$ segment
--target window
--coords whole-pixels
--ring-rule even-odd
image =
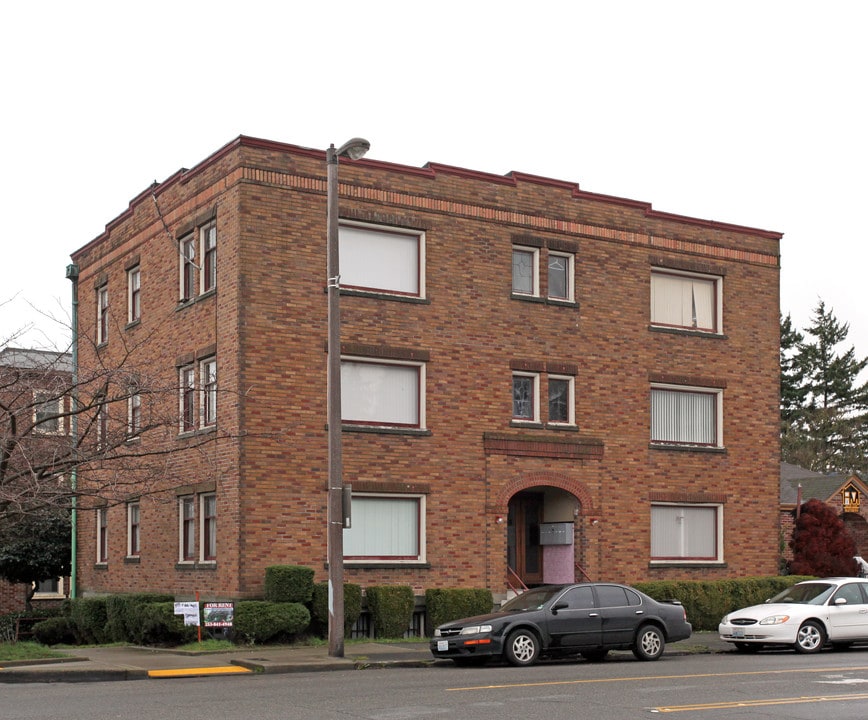
[[[215,561],[217,552],[216,545],[216,528],[217,516],[216,495],[212,493],[201,496],[202,516],[202,560],[207,561]]]
[[[651,506],[651,561],[696,561],[717,562],[721,561],[723,509],[721,505],[692,505],[660,504]]]
[[[424,233],[383,227],[341,224],[339,228],[339,250],[341,258],[341,272],[340,283],[342,287],[419,297],[424,297]]]
[[[196,279],[196,266],[195,262],[196,256],[195,242],[192,232],[181,238],[179,242],[179,249],[181,262],[180,277],[180,297],[181,301],[186,301],[195,297],[196,293],[195,285]]]
[[[179,540],[180,562],[184,563],[203,562],[212,562],[216,560],[217,544],[217,512],[216,495],[212,493],[179,497]],[[197,523],[197,506],[199,520]]]
[[[722,277],[693,275],[672,270],[653,269],[651,275],[651,323],[655,325],[715,333],[719,333],[722,324],[721,297]]]
[[[189,432],[194,430],[196,426],[196,407],[195,398],[196,394],[195,371],[194,366],[188,366],[180,369],[180,398],[181,432]]]
[[[656,386],[651,388],[651,443],[658,443],[703,446],[722,446],[722,439],[720,431],[722,424],[722,391],[697,388],[666,386]]]
[[[538,262],[539,250],[535,248],[514,246],[512,252],[512,294],[526,295],[535,297],[539,295],[539,283]]]
[[[201,270],[201,292],[205,293],[216,288],[217,272],[217,236],[216,221],[212,221],[200,229],[200,237],[202,265]]]
[[[548,422],[552,424],[575,425],[575,381],[574,377],[548,375]]]
[[[128,323],[133,323],[139,321],[141,317],[141,276],[139,267],[134,267],[127,272],[128,295]]]
[[[549,252],[548,261],[548,297],[553,300],[568,301],[574,301],[574,255],[562,253]]]
[[[539,422],[539,375],[535,373],[513,373],[512,380],[512,387],[513,421]]]
[[[63,424],[61,415],[63,411],[63,399],[54,397],[49,391],[34,391],[34,414],[33,418],[34,432],[44,434],[60,434],[63,430]]]
[[[138,557],[140,554],[140,506],[138,502],[132,502],[127,504],[127,524],[128,530],[127,557]]]
[[[423,495],[400,495],[354,494],[352,500],[352,527],[344,530],[344,558],[350,561],[425,562],[425,532],[424,523],[425,499]]]
[[[108,339],[108,323],[109,319],[108,310],[108,290],[107,285],[104,285],[97,289],[97,336],[96,340],[98,345],[106,343]]]
[[[102,402],[99,406],[97,413],[96,431],[97,433],[97,450],[101,451],[106,449],[107,445],[108,425],[108,409],[106,403]]]
[[[217,366],[215,357],[201,361],[202,410],[202,426],[207,427],[215,425],[217,420]]]
[[[108,508],[99,508],[96,512],[96,562],[100,564],[107,563],[108,557]]]
[[[180,536],[181,562],[193,562],[196,558],[195,552],[196,544],[196,523],[195,500],[194,496],[186,496],[181,498],[179,507],[180,513]]]
[[[63,578],[52,578],[34,583],[34,592],[33,599],[51,599],[62,598],[65,594]]]
[[[142,402],[141,395],[137,393],[132,393],[128,400],[128,436],[132,438],[138,436],[142,429]]]
[[[425,424],[424,407],[424,365],[420,364],[376,362],[357,360],[341,360],[341,391],[342,419],[345,423],[416,428],[423,428]]]

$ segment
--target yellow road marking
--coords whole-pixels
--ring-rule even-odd
[[[694,679],[701,678],[791,674],[800,672],[805,673],[821,673],[868,670],[868,666],[849,667],[817,668],[790,668],[778,670],[730,672],[722,673],[711,673],[676,675],[646,676],[619,678],[583,679],[492,685],[474,686],[446,689],[450,691],[475,691],[482,690],[581,684],[618,683],[669,680]]]
[[[228,674],[248,673],[252,672],[250,669],[235,665],[221,666],[177,669],[157,670],[152,670],[148,671],[148,676],[154,678],[181,677]]]
[[[804,696],[800,697],[719,702],[677,706],[668,706],[653,708],[655,712],[666,713],[688,711],[730,709],[795,704],[800,704],[868,699],[868,693],[838,695],[828,695],[809,697]]]

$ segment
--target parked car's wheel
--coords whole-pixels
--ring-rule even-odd
[[[639,630],[637,634],[633,649],[633,654],[637,659],[649,661],[658,659],[663,652],[665,647],[665,639],[662,631],[657,627],[653,625],[643,625]]]
[[[797,633],[796,641],[794,647],[797,652],[802,653],[812,653],[820,651],[824,645],[826,640],[826,634],[824,629],[819,623],[809,620],[802,624]]]
[[[763,645],[759,643],[754,643],[738,642],[734,644],[737,651],[744,653],[751,654],[759,652],[762,649]]]
[[[537,661],[540,651],[540,641],[532,631],[521,629],[512,632],[508,637],[505,647],[505,656],[508,662],[517,666],[528,666],[533,664]]]
[[[580,653],[582,657],[591,662],[599,662],[604,660],[608,654],[609,651],[605,649],[597,649],[593,650],[584,651]]]

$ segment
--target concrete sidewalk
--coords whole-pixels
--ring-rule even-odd
[[[453,666],[449,660],[435,660],[429,651],[427,641],[387,643],[372,641],[346,644],[343,658],[329,657],[327,646],[240,647],[218,653],[191,653],[135,647],[93,647],[67,650],[68,657],[8,664],[0,663],[0,683],[69,682],[172,678],[271,673],[307,672],[377,668]],[[698,632],[689,639],[668,645],[663,655],[716,653],[729,651],[732,646],[719,640],[717,633]]]

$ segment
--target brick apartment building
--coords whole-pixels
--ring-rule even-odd
[[[65,444],[69,442],[71,425],[67,416],[70,406],[68,392],[71,383],[72,359],[70,353],[10,347],[0,349],[0,462],[4,463],[0,471],[0,523],[7,504],[14,507],[17,496],[22,492],[20,484],[15,476],[23,464],[37,464],[57,448],[58,443]],[[0,615],[24,611],[29,587],[0,579]],[[68,578],[56,578],[39,583],[33,596],[34,604],[53,604],[64,598],[68,590]]]
[[[589,578],[625,581],[773,574],[778,568],[779,233],[659,212],[646,203],[587,192],[572,183],[519,173],[502,176],[431,163],[421,168],[363,159],[340,164],[342,432],[344,481],[353,487],[352,528],[344,531],[345,580],[365,586],[395,582],[415,587],[486,587],[503,594],[511,570],[527,584]],[[143,191],[98,237],[71,255],[78,268],[80,367],[124,363],[133,368],[124,416],[106,420],[124,426],[137,450],[168,446],[157,494],[129,485],[106,505],[80,513],[78,543],[79,593],[148,590],[231,598],[260,597],[267,565],[304,564],[326,579],[327,437],[326,163],[323,151],[241,136],[197,165]],[[154,415],[174,419],[154,438],[141,430]],[[142,392],[149,382],[172,393]]]

